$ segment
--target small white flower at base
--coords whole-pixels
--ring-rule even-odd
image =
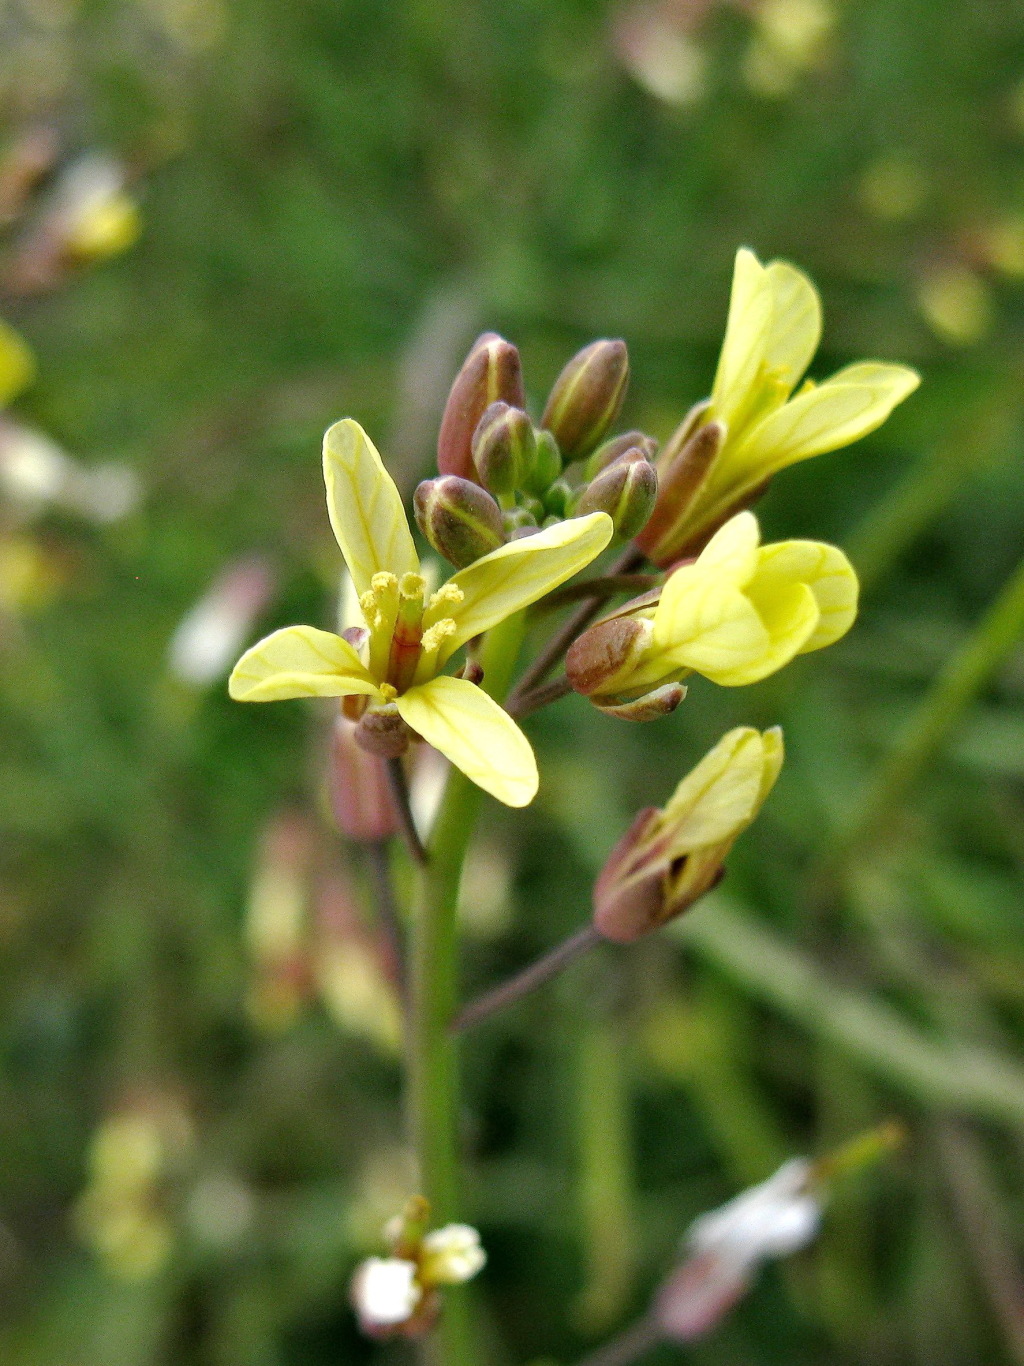
[[[423,1239],[421,1275],[424,1283],[434,1285],[464,1283],[476,1275],[486,1263],[486,1255],[481,1245],[478,1232],[470,1226],[462,1224],[451,1224],[427,1234]]]
[[[821,1200],[811,1186],[812,1165],[805,1159],[793,1159],[767,1180],[693,1222],[683,1243],[690,1255],[662,1287],[655,1303],[656,1318],[667,1338],[684,1343],[703,1336],[715,1326],[748,1289],[754,1273],[762,1261],[795,1253],[810,1243],[819,1231],[821,1220]]]
[[[415,1263],[401,1259],[371,1257],[362,1263],[355,1274],[352,1285],[352,1300],[363,1331],[370,1335],[402,1325],[412,1318],[424,1293],[417,1279],[417,1267]]]

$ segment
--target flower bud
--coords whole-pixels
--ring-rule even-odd
[[[435,479],[421,482],[414,493],[414,510],[417,523],[425,538],[436,551],[458,568],[465,567],[505,543],[501,511],[494,499],[475,482],[453,475],[445,475]]]
[[[633,448],[617,458],[596,476],[573,507],[574,515],[582,516],[595,511],[604,511],[612,518],[615,536],[622,541],[632,539],[645,525],[654,509],[658,494],[658,475],[642,450]]]
[[[472,445],[473,457],[478,477],[486,489],[500,499],[510,499],[521,485],[534,460],[536,441],[531,421],[524,411],[499,400],[489,406],[482,416],[473,435]]]
[[[618,435],[605,442],[589,456],[585,463],[584,477],[591,481],[607,466],[632,449],[640,449],[652,463],[657,453],[657,443],[654,439],[639,431],[635,430]]]
[[[356,725],[340,715],[335,722],[331,738],[328,784],[331,807],[340,830],[350,839],[362,842],[379,842],[396,833],[399,827],[382,759],[356,741]]]
[[[619,340],[599,340],[586,347],[570,360],[556,380],[544,411],[541,425],[553,434],[565,458],[572,459],[588,454],[601,440],[618,415],[625,395],[629,374],[628,357],[625,343]]]
[[[400,757],[407,749],[413,733],[400,715],[394,703],[381,706],[370,706],[363,713],[355,729],[355,737],[357,744],[370,753],[387,759]]]
[[[533,512],[524,507],[517,506],[504,511],[502,515],[503,526],[508,539],[518,539],[524,534],[531,534],[538,529],[538,521]]]
[[[525,473],[524,488],[539,497],[544,498],[551,485],[559,476],[562,471],[562,455],[551,432],[541,429],[535,431],[535,447],[532,465]]]
[[[472,481],[475,476],[472,449],[472,438],[482,415],[491,404],[499,400],[520,408],[525,404],[519,353],[515,347],[494,333],[485,333],[476,341],[452,386],[441,422],[438,439],[438,468],[441,474],[453,474]]]
[[[605,693],[615,678],[628,672],[634,660],[642,655],[649,633],[643,621],[631,616],[618,616],[599,623],[585,631],[572,645],[566,655],[566,674],[574,690],[586,696]]]
[[[736,839],[755,818],[779,774],[783,757],[781,732],[777,729],[762,733],[743,726],[728,733],[680,783],[664,809],[648,808],[641,812],[613,850],[595,884],[593,894],[594,926],[605,939],[620,943],[632,942],[676,917],[719,882],[724,873],[724,861]]]

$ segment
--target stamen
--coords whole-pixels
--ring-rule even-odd
[[[371,589],[374,594],[380,596],[389,590],[398,586],[398,579],[394,574],[388,571],[382,571],[374,574],[371,578]]]
[[[455,583],[448,581],[441,588],[431,595],[428,601],[428,611],[446,605],[457,605],[464,601],[465,594]]]
[[[451,618],[444,618],[427,629],[422,636],[421,648],[424,655],[428,655],[437,651],[445,639],[454,634],[457,628],[455,621]]]
[[[379,686],[379,691],[386,704],[395,700],[398,695],[397,689],[388,682],[382,682]]]

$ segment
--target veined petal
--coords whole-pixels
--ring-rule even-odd
[[[758,601],[771,596],[786,582],[799,581],[807,585],[815,597],[819,610],[819,621],[798,652],[808,652],[834,643],[848,631],[856,618],[859,586],[856,574],[848,559],[836,546],[812,541],[795,540],[770,544],[761,549],[755,578],[747,591]]]
[[[733,839],[755,817],[760,805],[765,762],[763,737],[755,728],[739,727],[726,734],[718,743],[680,783],[664,810],[664,822],[673,826],[672,858],[695,849]]]
[[[35,361],[27,345],[16,331],[0,319],[0,406],[4,405],[17,395],[33,379],[35,372]]]
[[[442,615],[455,621],[456,631],[445,641],[439,656],[439,667],[468,640],[543,597],[590,563],[609,543],[614,525],[606,513],[596,512],[583,517],[569,519],[532,535],[506,544],[456,573],[449,582],[462,592],[462,602],[437,609]]]
[[[770,277],[753,252],[741,247],[736,256],[727,324],[711,396],[711,413],[731,427],[738,412],[745,404],[761,370],[772,320],[774,296]]]
[[[701,672],[720,686],[746,686],[762,680],[783,667],[799,653],[814,630],[820,615],[814,594],[806,584],[790,582],[769,598],[751,603],[751,610],[756,612],[765,629],[767,644],[760,654],[751,653],[744,659],[739,657],[732,664],[727,660],[713,670],[701,667]]]
[[[786,386],[787,394],[791,393],[806,370],[818,347],[822,328],[822,310],[819,296],[812,282],[803,272],[786,262],[774,261],[766,269],[773,296],[772,317],[766,340],[764,363],[768,370],[774,372]]]
[[[368,591],[374,574],[387,571],[398,577],[419,571],[419,562],[401,498],[374,445],[358,423],[351,419],[343,419],[326,430],[323,446],[323,463],[329,515],[336,538],[347,563],[358,595]]]
[[[770,636],[753,605],[739,589],[691,566],[676,571],[667,583],[654,619],[652,655],[658,654],[660,665],[691,668],[716,682],[736,669],[749,667],[752,661],[759,660],[771,649]]]
[[[535,796],[539,780],[535,757],[529,741],[509,715],[479,687],[465,679],[440,676],[401,695],[395,700],[399,712],[408,725],[452,762],[476,784],[508,806],[526,806]]]
[[[375,696],[379,689],[353,647],[342,637],[308,626],[291,626],[274,632],[249,649],[236,664],[228,683],[229,695],[236,701],[264,702],[299,697],[331,697],[358,694]]]
[[[754,485],[795,462],[851,444],[882,425],[894,408],[919,386],[919,375],[907,367],[876,362],[862,362],[845,368],[820,385],[798,395],[754,427],[730,460],[730,468],[750,471],[744,482]]]

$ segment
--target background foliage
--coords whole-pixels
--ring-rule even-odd
[[[41,376],[15,409],[86,462],[125,460],[145,483],[141,510],[104,530],[52,511],[16,531],[38,551],[40,580],[30,594],[7,588],[0,638],[0,1353],[17,1366],[301,1366],[372,1359],[347,1310],[345,1279],[403,1189],[396,1059],[300,986],[279,1013],[261,1006],[246,916],[268,821],[301,812],[318,879],[343,860],[356,898],[365,870],[333,833],[323,794],[324,719],[302,705],[245,709],[170,676],[166,648],[179,619],[233,556],[261,551],[280,587],[258,627],[331,619],[338,564],[321,501],[318,443],[328,422],[351,413],[377,437],[408,489],[427,468],[443,393],[474,333],[489,326],[518,342],[535,402],[573,349],[599,334],[628,340],[634,379],[625,419],[663,437],[710,384],[736,246],[796,260],[822,287],[827,328],[815,375],[867,354],[919,365],[926,383],[877,436],[780,477],[761,507],[766,534],[831,537],[847,547],[865,578],[864,617],[847,642],[747,691],[696,683],[679,712],[651,727],[615,726],[572,698],[527,725],[542,755],[542,796],[522,818],[493,811],[466,887],[467,992],[526,961],[587,916],[590,880],[636,805],[659,800],[729,724],[784,724],[790,758],[776,794],[734,854],[724,890],[672,935],[580,965],[555,987],[482,1028],[466,1045],[472,1179],[464,1198],[492,1256],[479,1296],[493,1363],[572,1359],[641,1308],[689,1220],[797,1152],[822,1152],[882,1117],[903,1118],[911,1135],[901,1157],[840,1189],[818,1247],[764,1280],[721,1332],[688,1354],[699,1363],[1024,1361],[1019,1235],[1024,1154],[1024,922],[1024,675],[1016,597],[986,619],[1021,555],[1024,508],[1019,399],[1024,328],[1024,7],[1016,0],[846,0],[792,69],[751,49],[770,32],[757,5],[711,8],[695,31],[686,4],[671,5],[678,103],[646,90],[621,61],[623,10],[578,0],[307,0],[307,4],[2,0],[0,119],[10,141],[33,118],[57,116],[70,146],[114,149],[137,174],[146,229],[132,252],[3,310],[36,350]],[[126,1107],[156,1122],[170,1156],[142,1195],[142,1243],[96,1234],[82,1192],[96,1185],[96,1129]]]

